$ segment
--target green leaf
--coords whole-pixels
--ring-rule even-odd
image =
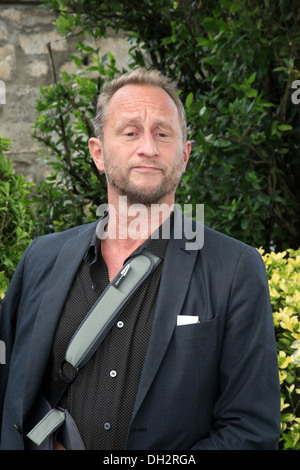
[[[247,81],[248,84],[252,84],[255,80],[256,76],[256,72],[252,73],[252,74]]]
[[[190,92],[187,97],[185,102],[185,106],[188,108],[190,107],[193,100],[193,94],[194,93]]]
[[[258,91],[252,88],[251,88],[247,90],[246,91],[246,96],[249,97],[256,97],[258,93]]]
[[[291,125],[281,124],[279,126],[278,124],[278,129],[281,131],[288,131],[293,129],[293,127]]]
[[[250,217],[243,217],[241,221],[241,227],[244,231],[245,230],[248,228],[250,221]]]
[[[257,196],[258,200],[264,203],[265,204],[269,204],[270,202],[270,197],[266,194],[260,192]]]

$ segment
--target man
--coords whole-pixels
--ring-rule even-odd
[[[265,269],[257,250],[208,228],[204,228],[204,244],[199,243],[199,249],[187,249],[187,236],[174,236],[177,222],[187,223],[174,205],[176,188],[188,161],[191,145],[187,140],[184,110],[172,85],[157,72],[138,69],[110,83],[99,98],[96,122],[96,137],[89,141],[90,152],[98,169],[106,174],[108,190],[108,213],[97,223],[38,238],[26,251],[15,274],[2,305],[0,338],[6,343],[8,364],[1,366],[1,397],[2,420],[1,449],[31,449],[28,435],[40,399],[52,400],[69,342],[90,309],[112,280],[123,280],[118,274],[126,262],[131,262],[146,251],[159,259],[159,263],[127,303],[99,346],[68,386],[57,405],[76,425],[83,449],[163,449],[276,449],[280,430],[280,398],[275,340]],[[65,424],[54,433],[54,449],[69,448],[64,432]],[[141,209],[140,228],[132,231],[134,220],[131,209],[139,204]],[[170,237],[162,236],[165,225],[170,227]],[[152,208],[164,208],[153,217]]]

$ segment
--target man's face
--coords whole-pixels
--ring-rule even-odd
[[[100,144],[101,150],[101,156],[96,163],[100,171],[105,171],[107,179],[109,193],[116,195],[125,195],[130,204],[139,203],[147,205],[165,202],[173,203],[174,195],[182,174],[186,166],[190,151],[190,141],[184,144],[178,111],[175,104],[168,94],[158,87],[126,85],[115,93],[110,102],[107,119],[104,126],[104,138]]]

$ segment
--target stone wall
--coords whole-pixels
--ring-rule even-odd
[[[70,71],[72,64],[69,58],[71,53],[75,53],[75,44],[78,38],[65,40],[58,35],[53,24],[55,17],[49,10],[42,8],[39,1],[20,0],[16,1],[6,1],[0,0],[0,84],[5,85],[5,104],[0,91],[0,136],[8,138],[13,142],[8,156],[12,159],[16,172],[22,172],[25,176],[27,181],[37,182],[47,174],[47,169],[43,160],[38,154],[41,145],[32,137],[33,128],[36,117],[35,100],[40,96],[40,87],[53,83],[53,77],[48,54],[47,43],[51,44],[56,71],[66,70]],[[108,50],[113,53],[121,66],[126,66],[128,45],[123,37],[112,35],[106,39],[101,41],[101,48],[104,54]]]

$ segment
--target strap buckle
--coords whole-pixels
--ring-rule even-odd
[[[65,359],[64,360],[61,365],[59,372],[60,377],[64,380],[63,381],[69,383],[67,384],[71,384],[75,379],[79,371],[80,370],[76,367],[75,367],[69,362]]]
[[[74,381],[78,373],[79,369],[75,367],[71,364],[68,361],[64,360],[60,368],[56,385],[53,394],[50,398],[50,404],[54,409],[58,404],[62,398],[69,385]]]

